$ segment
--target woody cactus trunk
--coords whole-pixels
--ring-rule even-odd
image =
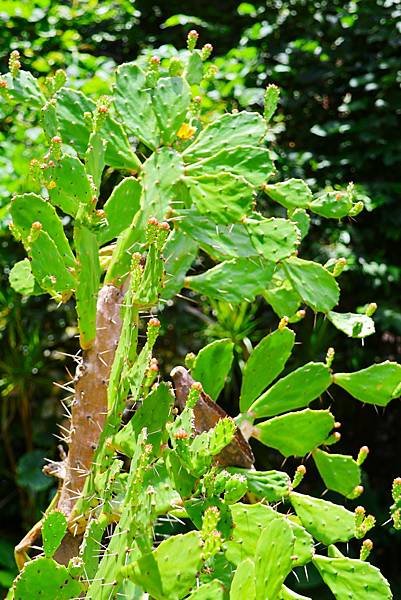
[[[27,104],[38,115],[49,146],[48,154],[31,162],[33,192],[15,196],[11,202],[12,231],[25,248],[28,257],[14,265],[9,276],[12,287],[25,296],[48,293],[58,304],[75,298],[81,352],[69,406],[71,423],[65,439],[66,458],[46,469],[60,478],[59,490],[45,514],[17,547],[16,558],[21,570],[7,598],[151,598],[232,599],[306,599],[295,591],[297,569],[312,563],[336,598],[392,598],[388,582],[367,559],[373,543],[364,539],[358,559],[347,556],[341,543],[364,538],[376,521],[359,505],[353,513],[342,506],[294,491],[305,475],[304,461],[313,460],[327,489],[352,500],[362,495],[361,466],[369,451],[363,446],[357,458],[330,452],[341,437],[326,392],[341,387],[357,401],[385,406],[401,392],[401,365],[387,361],[350,374],[333,372],[334,349],[328,349],[327,356],[289,373],[286,367],[297,337],[291,328],[308,310],[321,313],[347,336],[359,339],[374,333],[374,303],[368,304],[364,314],[336,312],[340,291],[337,280],[346,260],[332,261],[324,265],[298,257],[301,242],[308,232],[311,215],[337,219],[356,215],[364,208],[353,187],[314,194],[303,180],[278,181],[266,136],[280,95],[275,85],[266,89],[264,112],[204,113],[202,99],[213,84],[215,69],[209,61],[211,45],[196,50],[197,32],[189,32],[187,49],[167,58],[142,58],[117,68],[113,96],[94,102],[82,92],[68,88],[62,71],[41,82],[22,69],[15,51],[10,58],[10,73],[1,79],[2,101]],[[253,350],[243,370],[239,415],[233,420],[215,403],[231,370],[234,344],[229,338],[215,341],[172,371],[172,382],[162,382],[153,353],[165,304],[183,289],[234,306],[246,302],[263,301],[277,316],[277,325]],[[255,468],[250,439],[302,461],[292,479],[283,471],[260,471]],[[166,519],[185,528],[161,541],[156,532]],[[105,172],[119,181],[108,198],[104,198],[101,186]],[[398,526],[398,484],[394,483],[394,523]],[[257,207],[261,196],[274,215],[264,214]],[[200,256],[215,265],[204,271]],[[126,407],[137,407],[122,421]],[[43,545],[43,551],[31,550],[34,543]]]

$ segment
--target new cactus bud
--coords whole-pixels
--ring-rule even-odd
[[[287,327],[289,320],[290,319],[286,316],[283,316],[280,321],[278,326],[278,330],[282,330]]]
[[[360,538],[364,537],[369,530],[375,525],[375,518],[371,515],[366,516],[366,512],[363,506],[358,506],[355,510],[354,524],[355,530],[355,537]]]
[[[360,466],[361,466],[366,459],[369,453],[369,449],[367,446],[363,446],[359,451],[356,461],[359,467]]]
[[[18,74],[21,68],[20,55],[20,54],[17,50],[13,50],[15,51],[12,51],[9,58],[9,63],[8,63],[10,74],[11,72],[12,77],[17,77]]]
[[[186,406],[189,408],[194,408],[199,400],[201,394],[203,390],[202,385],[200,382],[193,382],[189,391],[188,398],[186,402]]]
[[[211,506],[206,509],[203,517],[201,534],[204,544],[202,553],[205,560],[209,559],[213,556],[220,550],[222,543],[222,538],[221,534],[217,529],[218,523],[220,519],[220,512],[216,506]]]
[[[193,368],[196,358],[196,356],[192,351],[185,356],[184,362],[187,369],[190,370]]]
[[[394,479],[392,487],[392,493],[393,501],[397,503],[401,501],[401,477],[398,477]]]
[[[148,320],[147,333],[147,337],[149,346],[152,348],[157,338],[160,328],[160,321],[156,318],[152,318]]]
[[[234,504],[239,501],[246,493],[248,489],[247,480],[244,476],[239,474],[235,474],[227,480],[225,486],[224,501],[228,504]]]
[[[303,465],[299,465],[296,470],[293,480],[291,484],[292,489],[295,489],[302,481],[306,473],[306,467]]]
[[[360,560],[365,561],[366,561],[370,554],[373,547],[373,542],[369,539],[367,539],[363,541],[360,551]]]
[[[4,77],[0,76],[0,89],[6,89],[7,87],[7,82]]]
[[[377,309],[377,304],[373,302],[367,305],[365,309],[365,315],[369,317],[373,316]]]
[[[327,350],[326,359],[325,361],[327,366],[329,368],[331,367],[335,356],[335,352],[334,348],[331,347]]]
[[[213,50],[213,46],[209,43],[208,43],[204,45],[201,50],[201,57],[202,61],[206,61],[210,56]]]
[[[356,486],[352,492],[352,493],[347,496],[350,499],[355,499],[362,495],[363,491],[364,493],[364,487],[361,485],[357,485],[359,486]]]
[[[348,214],[350,217],[354,217],[358,215],[364,208],[364,203],[361,201],[357,201],[350,210]]]
[[[339,258],[334,265],[333,274],[334,277],[338,277],[343,271],[347,263],[347,260],[344,258]]]
[[[169,75],[172,77],[182,76],[184,69],[184,65],[182,61],[177,57],[172,57],[170,61],[169,68]]]
[[[213,65],[210,65],[207,70],[205,74],[205,79],[209,81],[211,81],[216,78],[217,74],[218,74],[218,70],[217,66]]]
[[[187,39],[187,46],[188,50],[192,52],[195,48],[199,37],[199,33],[195,30],[191,30],[188,34]]]
[[[266,89],[264,99],[264,115],[266,122],[270,122],[271,118],[276,110],[280,94],[280,90],[275,84],[270,84]]]

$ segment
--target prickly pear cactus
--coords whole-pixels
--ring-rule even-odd
[[[64,441],[69,451],[61,463],[46,470],[61,477],[60,487],[46,515],[15,548],[21,572],[10,591],[9,598],[157,598],[244,598],[276,600],[303,597],[283,584],[296,567],[313,564],[336,598],[391,598],[388,584],[377,569],[365,561],[373,543],[364,540],[359,560],[343,556],[333,544],[363,538],[375,523],[360,505],[354,512],[337,504],[296,491],[307,471],[303,462],[312,457],[326,489],[353,500],[362,493],[361,466],[369,451],[364,446],[356,459],[329,450],[341,438],[327,390],[338,385],[356,400],[385,406],[401,392],[401,365],[387,361],[354,373],[335,373],[333,349],[291,372],[285,366],[297,343],[291,326],[309,310],[323,313],[331,324],[350,337],[362,338],[374,333],[373,304],[363,314],[335,312],[340,296],[339,279],[345,260],[320,264],[298,256],[301,241],[308,232],[310,213],[336,219],[356,215],[362,208],[352,185],[342,191],[324,190],[316,195],[301,179],[278,181],[266,136],[280,93],[274,85],[266,90],[264,115],[248,111],[202,115],[201,96],[214,77],[210,43],[197,50],[197,32],[190,31],[186,49],[169,59],[145,58],[118,67],[113,95],[95,102],[81,92],[69,89],[62,74],[44,89],[31,74],[23,71],[15,51],[10,59],[10,72],[2,80],[1,92],[9,103],[25,103],[38,112],[49,144],[47,154],[32,161],[32,174],[41,192],[16,195],[11,204],[12,230],[28,255],[10,270],[10,284],[24,296],[47,293],[57,302],[75,301],[81,353],[70,400],[71,427]],[[278,316],[278,324],[250,353],[243,367],[238,417],[229,418],[216,402],[230,373],[235,340],[222,339],[187,357],[186,366],[173,370],[171,381],[162,382],[154,350],[164,319],[163,308],[182,288],[239,307],[258,298]],[[253,467],[252,438],[285,457],[297,457],[301,462],[292,479],[285,471],[260,471]],[[118,183],[108,197],[104,197],[101,184],[106,167]],[[399,480],[395,480],[392,513],[395,525],[400,523]],[[200,251],[208,255],[209,269],[190,271]],[[328,556],[315,554],[315,542],[328,546]],[[271,202],[280,205],[283,217],[271,216]],[[260,211],[256,200],[263,196],[266,210]],[[28,561],[33,545],[37,554]]]

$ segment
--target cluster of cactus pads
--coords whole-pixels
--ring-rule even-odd
[[[11,202],[12,232],[25,248],[28,257],[14,265],[9,275],[12,287],[25,296],[47,293],[59,303],[75,298],[82,357],[75,377],[66,458],[46,469],[60,478],[59,489],[44,517],[17,547],[16,556],[21,570],[7,596],[16,600],[89,598],[96,600],[116,598],[270,600],[307,599],[295,591],[297,570],[312,563],[337,600],[382,600],[392,597],[389,585],[377,568],[366,561],[373,543],[364,537],[375,521],[360,505],[355,511],[296,491],[307,470],[301,463],[292,479],[283,471],[256,471],[248,440],[252,437],[286,457],[312,458],[326,488],[353,500],[363,492],[360,467],[369,450],[364,446],[356,459],[330,451],[341,435],[331,410],[315,403],[332,385],[342,388],[360,402],[385,406],[401,392],[401,365],[389,361],[352,373],[333,373],[334,351],[329,348],[325,362],[311,362],[282,377],[296,340],[290,325],[304,316],[306,307],[322,314],[349,337],[362,338],[374,332],[371,304],[364,314],[336,312],[343,261],[331,261],[324,265],[298,257],[299,246],[309,227],[310,213],[336,219],[355,215],[363,208],[352,188],[313,195],[305,181],[294,179],[276,183],[273,162],[265,138],[278,101],[278,88],[270,86],[266,89],[264,113],[234,111],[223,115],[201,114],[201,97],[215,73],[208,61],[211,45],[196,49],[197,32],[189,33],[187,49],[169,58],[143,58],[117,68],[113,96],[94,102],[78,90],[68,88],[62,71],[40,82],[21,68],[17,53],[11,54],[10,72],[0,80],[3,101],[25,104],[38,113],[49,147],[46,156],[32,161],[32,188],[37,192],[16,195]],[[260,297],[277,313],[279,325],[255,347],[243,369],[239,416],[232,420],[215,403],[229,374],[233,357],[232,340],[214,341],[173,372],[173,382],[161,382],[153,352],[165,304],[184,288],[234,305]],[[394,523],[400,527],[400,481],[394,481]],[[277,216],[259,213],[256,202],[263,194]],[[347,541],[360,540],[360,558],[349,557]],[[106,200],[102,192],[104,176],[118,182]],[[214,266],[202,272],[199,251]],[[34,540],[44,551],[31,551]]]

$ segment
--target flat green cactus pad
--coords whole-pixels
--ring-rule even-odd
[[[401,365],[394,362],[386,361],[379,364],[375,364],[365,369],[352,373],[338,373],[334,375],[334,382],[345,390],[355,398],[365,403],[374,404],[381,406],[385,406],[393,399],[399,396],[401,391]]]
[[[337,492],[346,496],[352,496],[355,489],[361,482],[361,474],[359,466],[353,458],[349,456],[338,454],[330,454],[320,449],[316,449],[313,453],[313,457],[318,470],[327,488]]]
[[[320,264],[294,257],[285,260],[282,264],[285,272],[297,292],[305,303],[317,312],[322,312],[326,313],[332,309],[338,302],[339,298],[339,287],[333,275],[322,266]]]
[[[332,379],[329,368],[323,363],[315,363],[311,362],[299,368],[277,382],[253,403],[249,410],[257,418],[273,416],[289,411],[308,406],[308,404],[317,398],[330,386]]]
[[[290,492],[290,501],[303,526],[312,534],[314,538],[326,545],[332,544],[341,541],[345,542],[354,537],[355,531],[355,518],[354,514],[343,507],[321,499],[312,497],[294,492]]]
[[[44,557],[39,557],[27,563],[22,571],[15,581],[14,586],[14,600],[55,600],[69,600],[80,596],[81,590],[81,584],[77,581],[71,578],[66,567],[58,564],[50,558]]]
[[[216,400],[224,386],[227,376],[230,371],[233,358],[233,351],[234,345],[232,341],[228,339],[221,339],[212,342],[200,350],[197,356],[190,374],[194,380],[201,382],[204,390],[212,399]]]
[[[327,410],[316,410],[306,409],[302,411],[289,413],[276,417],[258,424],[255,428],[256,432],[254,436],[267,446],[278,449],[285,456],[304,456],[320,445],[325,442],[334,426],[334,416]]]
[[[286,327],[274,331],[264,337],[254,349],[246,363],[244,368],[241,388],[240,403],[240,408],[242,412],[248,410],[252,403],[258,396],[282,371],[292,351],[295,341],[295,335],[293,331]]]
[[[42,535],[44,552],[46,557],[51,558],[59,546],[67,530],[67,523],[65,515],[62,512],[54,511],[47,514],[42,527]]]
[[[322,556],[315,556],[313,562],[325,582],[331,590],[337,600],[342,600],[348,598],[352,598],[352,600],[391,600],[393,597],[389,585],[387,581],[376,567],[366,562],[360,560],[347,558],[330,558]]]

